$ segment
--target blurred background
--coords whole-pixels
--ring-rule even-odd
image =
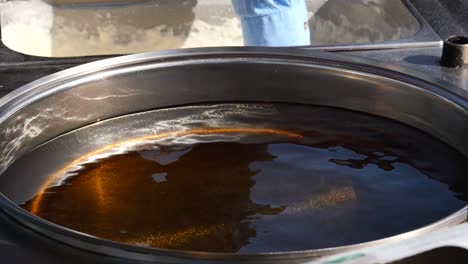
[[[4,0],[1,4],[1,30],[3,43],[9,48],[30,55],[54,57],[123,54],[181,48],[221,46],[243,46],[243,39],[240,21],[234,12],[230,0],[54,0]],[[417,20],[407,8],[404,0],[306,0],[307,4],[312,45],[366,43],[374,43],[407,38],[418,32],[420,26]]]

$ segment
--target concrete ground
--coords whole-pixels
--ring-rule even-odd
[[[12,49],[28,54],[46,56],[74,56],[130,53],[179,48],[218,46],[243,46],[240,23],[231,6],[231,0],[103,0],[12,0],[6,3],[12,8],[2,8],[2,37],[5,44]],[[309,12],[312,44],[360,43],[379,42],[408,37],[417,32],[419,24],[400,0],[306,0]]]

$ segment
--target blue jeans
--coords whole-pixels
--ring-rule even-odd
[[[247,46],[300,46],[310,45],[310,31],[309,33],[307,10],[305,0],[232,0],[233,5],[236,12],[240,16],[242,24],[244,39],[244,44]]]

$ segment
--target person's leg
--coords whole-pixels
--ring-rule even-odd
[[[241,19],[244,37],[244,44],[247,46],[301,46],[310,45],[310,34],[308,24],[307,8],[305,0],[232,0],[234,8]]]

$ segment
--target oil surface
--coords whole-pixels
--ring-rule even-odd
[[[275,106],[275,117],[261,117],[269,123],[243,117],[238,119],[245,123],[245,127],[269,127],[270,130],[237,129],[226,133],[208,129],[201,140],[201,133],[185,133],[182,141],[177,137],[161,143],[155,142],[138,149],[84,163],[73,177],[69,177],[58,186],[50,187],[21,206],[47,220],[72,229],[99,237],[121,242],[160,248],[198,251],[251,253],[302,250],[345,245],[383,238],[412,230],[441,219],[466,205],[468,188],[464,173],[468,169],[465,158],[452,149],[427,135],[398,123],[362,114],[327,108],[296,106]],[[272,131],[288,131],[288,133],[272,133]]]

